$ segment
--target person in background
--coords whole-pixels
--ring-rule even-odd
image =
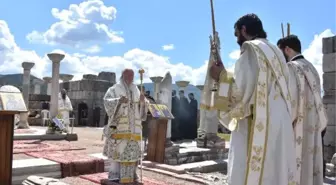
[[[277,44],[282,51],[286,59],[290,74],[289,79],[289,87],[291,96],[292,108],[292,122],[295,134],[296,160],[297,166],[297,170],[296,174],[297,178],[297,185],[323,185],[323,148],[321,135],[327,124],[327,119],[323,105],[321,95],[321,91],[319,74],[315,68],[301,53],[301,43],[299,39],[296,35],[289,35],[281,39],[280,38]]]
[[[188,96],[190,101],[189,104],[189,123],[188,121],[189,127],[189,134],[187,134],[187,138],[185,139],[193,139],[197,138],[197,119],[198,107],[198,103],[196,99],[195,98],[193,93],[189,93]]]

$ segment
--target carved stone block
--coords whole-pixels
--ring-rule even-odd
[[[336,90],[336,72],[331,72],[327,73],[324,73],[323,76],[323,89],[326,91],[332,90]]]
[[[335,53],[336,51],[336,36],[331,36],[333,37],[329,37],[323,38],[323,44],[322,48],[323,54]]]
[[[324,54],[323,57],[323,64],[322,66],[323,72],[335,72],[336,70],[336,53],[330,53],[328,54]]]
[[[328,121],[327,125],[334,126],[336,126],[336,104],[327,104],[323,107],[325,107],[326,115],[327,115]]]

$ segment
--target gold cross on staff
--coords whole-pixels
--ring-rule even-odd
[[[145,70],[141,68],[138,72],[140,75],[140,92],[143,93],[143,75],[145,72]]]
[[[287,23],[287,36],[291,35],[290,34],[290,25],[291,24]],[[281,23],[282,35],[283,39],[285,37],[284,34],[284,30],[283,23]]]

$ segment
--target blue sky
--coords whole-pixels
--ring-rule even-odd
[[[10,73],[22,71],[20,60],[34,60],[36,66],[32,73],[40,77],[50,75],[51,69],[45,54],[56,49],[61,50],[67,54],[65,61],[61,66],[61,72],[74,74],[77,79],[84,73],[97,73],[103,70],[112,70],[118,73],[124,66],[130,66],[134,68],[145,67],[148,76],[159,75],[163,76],[167,70],[171,72],[175,80],[186,79],[199,84],[204,80],[204,64],[209,56],[209,36],[211,32],[211,21],[209,0],[123,0],[105,1],[101,7],[114,7],[117,11],[113,20],[104,20],[96,14],[85,18],[92,24],[99,19],[99,23],[118,33],[118,37],[124,39],[124,43],[112,43],[97,31],[93,31],[89,35],[85,26],[79,29],[73,28],[73,33],[65,37],[59,36],[57,31],[53,35],[59,42],[53,44],[49,41],[39,42],[26,38],[29,34],[35,31],[42,33],[50,29],[51,25],[59,21],[51,13],[53,8],[60,10],[69,9],[70,4],[78,5],[83,2],[78,0],[54,1],[31,0],[27,1],[9,0],[1,0],[0,5],[0,20],[6,22],[11,34],[15,39],[16,46],[21,51],[17,55],[16,50],[10,48],[0,41],[0,58],[4,58],[4,62],[0,62],[0,73]],[[247,13],[256,13],[262,21],[271,41],[276,42],[281,36],[281,22],[291,24],[291,32],[299,36],[305,49],[313,42],[314,38],[329,29],[324,37],[335,33],[335,0],[325,0],[269,1],[263,0],[245,1],[214,0],[216,22],[216,26],[221,39],[222,57],[228,67],[232,66],[235,60],[229,54],[238,49],[233,32],[233,25],[238,18]],[[161,46],[173,44],[173,49],[165,51]],[[98,46],[100,51],[96,48],[95,52],[87,52],[87,48]],[[316,55],[318,60],[321,54],[309,52],[313,59]],[[5,28],[0,28],[0,40],[5,34],[1,32]],[[18,57],[8,58],[8,52]],[[78,42],[76,46],[69,44],[74,41]]]

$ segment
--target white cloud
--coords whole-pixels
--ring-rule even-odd
[[[204,61],[203,65],[197,68],[186,65],[182,63],[172,64],[167,56],[158,55],[150,51],[142,50],[138,48],[134,48],[119,56],[110,56],[88,55],[84,53],[67,53],[61,50],[54,51],[60,52],[66,54],[65,58],[61,63],[61,73],[69,73],[75,75],[74,80],[78,80],[81,79],[83,74],[97,74],[101,71],[109,71],[116,72],[117,77],[119,77],[121,70],[126,67],[135,69],[136,71],[140,68],[145,68],[144,81],[150,83],[149,76],[163,76],[168,70],[172,75],[174,81],[181,80],[190,80],[192,84],[198,85],[204,83],[205,75],[207,67],[207,61]],[[34,61],[36,64],[32,70],[32,74],[41,78],[44,76],[50,76],[51,72],[51,63],[46,55],[40,56],[34,51],[24,50],[19,47],[16,43],[14,37],[11,33],[6,22],[1,20],[0,21],[0,74],[17,73],[22,73],[21,63],[25,61]],[[333,35],[330,30],[326,30],[319,35],[316,35],[309,47],[304,51],[304,55],[313,63],[318,70],[321,75],[322,71],[321,65],[322,63],[322,38],[324,37]],[[235,50],[228,55],[233,59],[237,58],[238,51]],[[234,66],[233,63],[227,66],[227,71],[233,71]]]
[[[230,59],[237,60],[240,56],[240,50],[239,49],[232,51],[229,55]]]
[[[35,62],[35,65],[31,72],[38,76],[42,76],[42,75],[45,71],[47,64],[46,56],[41,57],[37,55],[36,51],[22,50],[16,43],[14,37],[11,33],[6,22],[2,20],[0,20],[0,73],[21,73],[23,72],[23,68],[21,66],[22,62],[28,61],[29,62]]]
[[[90,47],[83,50],[84,52],[91,53],[97,53],[101,51],[101,49],[98,45],[94,45]]]
[[[54,18],[58,19],[58,22],[53,23],[48,30],[42,32],[34,30],[25,37],[30,41],[37,43],[43,43],[53,45],[59,44],[64,45],[68,45],[74,47],[81,47],[83,43],[95,42],[97,41],[113,43],[123,43],[124,39],[119,35],[123,32],[118,32],[111,30],[108,26],[113,22],[116,17],[117,11],[115,7],[109,6],[105,6],[103,0],[88,0],[83,2],[78,5],[74,4],[71,4],[68,9],[60,10],[56,8],[52,8],[51,12]]]
[[[336,35],[329,29],[328,29],[317,35],[315,35],[313,40],[310,44],[308,48],[303,51],[303,54],[307,60],[308,60],[314,65],[320,76],[321,88],[322,86],[322,73],[323,75],[322,66],[322,59],[323,55],[322,50],[322,38],[326,37],[330,37]]]
[[[97,56],[99,55],[92,56],[82,53],[67,53],[62,50],[57,50],[51,51],[65,54],[65,58],[61,63],[61,73],[69,73],[74,75],[74,80],[77,80],[81,79],[83,74],[97,74],[102,71],[109,71],[116,72],[117,77],[119,77],[121,71],[125,68],[132,68],[136,70],[143,67],[145,71],[144,78],[144,82],[150,82],[149,76],[163,76],[166,72],[170,71],[174,81],[181,80],[190,80],[192,84],[198,85],[203,83],[207,65],[206,61],[200,68],[193,68],[182,63],[173,64],[170,62],[168,57],[158,55],[150,51],[147,51],[136,48],[131,50],[130,50],[120,56]],[[11,33],[6,22],[0,20],[0,73],[22,73],[21,63],[28,60],[37,63],[32,70],[32,74],[40,78],[51,75],[51,63],[46,55],[40,57],[33,51],[26,51],[19,48],[15,42],[14,37]]]
[[[174,44],[167,44],[169,45],[164,45],[163,44],[162,49],[166,51],[171,50],[175,49],[174,48]]]

